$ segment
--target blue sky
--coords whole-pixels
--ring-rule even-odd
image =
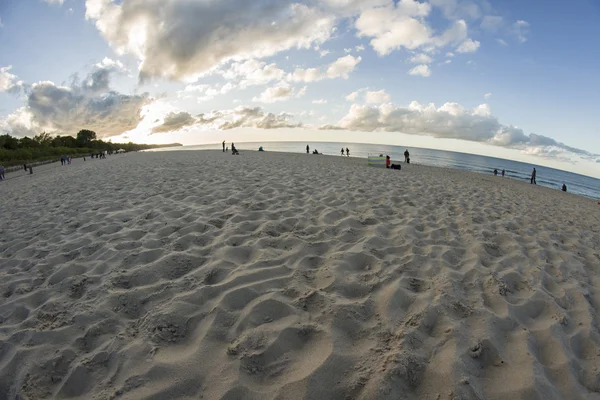
[[[45,131],[71,135],[83,128],[95,129],[104,138],[152,143],[180,142],[190,144],[220,142],[222,137],[238,141],[283,140],[369,142],[447,149],[516,159],[600,177],[600,118],[596,109],[600,101],[600,80],[597,66],[600,61],[600,3],[593,0],[555,1],[417,0],[258,0],[184,1],[38,0],[24,1],[10,0],[0,3],[0,129],[21,137]]]

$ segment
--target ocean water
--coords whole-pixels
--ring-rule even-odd
[[[560,190],[563,184],[567,185],[569,192],[600,201],[600,180],[582,175],[546,167],[520,162],[484,156],[438,150],[409,147],[411,164],[417,164],[464,170],[487,174],[492,174],[494,169],[498,169],[499,173],[504,169],[508,178],[529,182],[533,167],[537,169],[537,184]],[[393,161],[403,161],[406,147],[371,144],[348,144],[324,142],[309,143],[311,152],[316,148],[321,154],[341,156],[341,148],[349,147],[351,157],[366,157],[370,155],[389,155]],[[235,146],[240,150],[257,151],[259,147],[263,146],[265,151],[305,153],[307,142],[265,142],[263,143],[239,143]],[[187,146],[172,149],[174,150],[188,150],[221,149],[221,143],[211,145]]]

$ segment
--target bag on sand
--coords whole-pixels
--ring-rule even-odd
[[[390,168],[393,169],[397,170],[401,170],[401,165],[392,164]]]

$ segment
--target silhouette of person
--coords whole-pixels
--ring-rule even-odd
[[[407,164],[409,161],[409,155],[410,155],[407,149],[406,149],[404,153],[405,161]]]
[[[307,145],[306,148],[306,153],[309,154],[310,150],[309,145]]]
[[[503,169],[501,173],[502,177],[506,176],[505,175],[505,170]]]
[[[494,172],[493,172],[496,177],[498,174],[498,170],[496,169],[494,169]]]
[[[536,169],[537,168],[533,168],[533,173],[532,171],[531,179],[530,183],[533,184],[537,185],[536,178],[536,174],[537,176]]]
[[[567,192],[567,188],[566,184],[563,184],[562,189],[563,192]]]
[[[349,156],[349,150],[350,149],[346,148],[346,154],[348,158]]]
[[[344,153],[344,148],[342,148],[341,150],[341,154],[343,157]]]
[[[227,151],[225,149],[225,141],[222,142],[223,152]]]

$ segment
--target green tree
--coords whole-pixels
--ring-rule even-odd
[[[52,141],[52,136],[49,134],[45,132],[41,133],[41,134],[34,136],[33,140],[37,143],[42,147],[48,147],[51,145]]]
[[[76,139],[71,136],[56,136],[52,141],[52,147],[61,147],[74,148],[78,147]]]
[[[95,132],[90,130],[87,130],[83,129],[85,130],[80,130],[77,134],[76,138],[77,144],[80,147],[89,147],[90,142],[91,142],[97,139],[97,136]]]
[[[19,140],[19,147],[22,148],[35,148],[39,147],[39,145],[35,140],[28,137],[24,137]]]
[[[0,136],[0,147],[1,147],[8,150],[15,150],[19,148],[19,140],[7,134]]]

